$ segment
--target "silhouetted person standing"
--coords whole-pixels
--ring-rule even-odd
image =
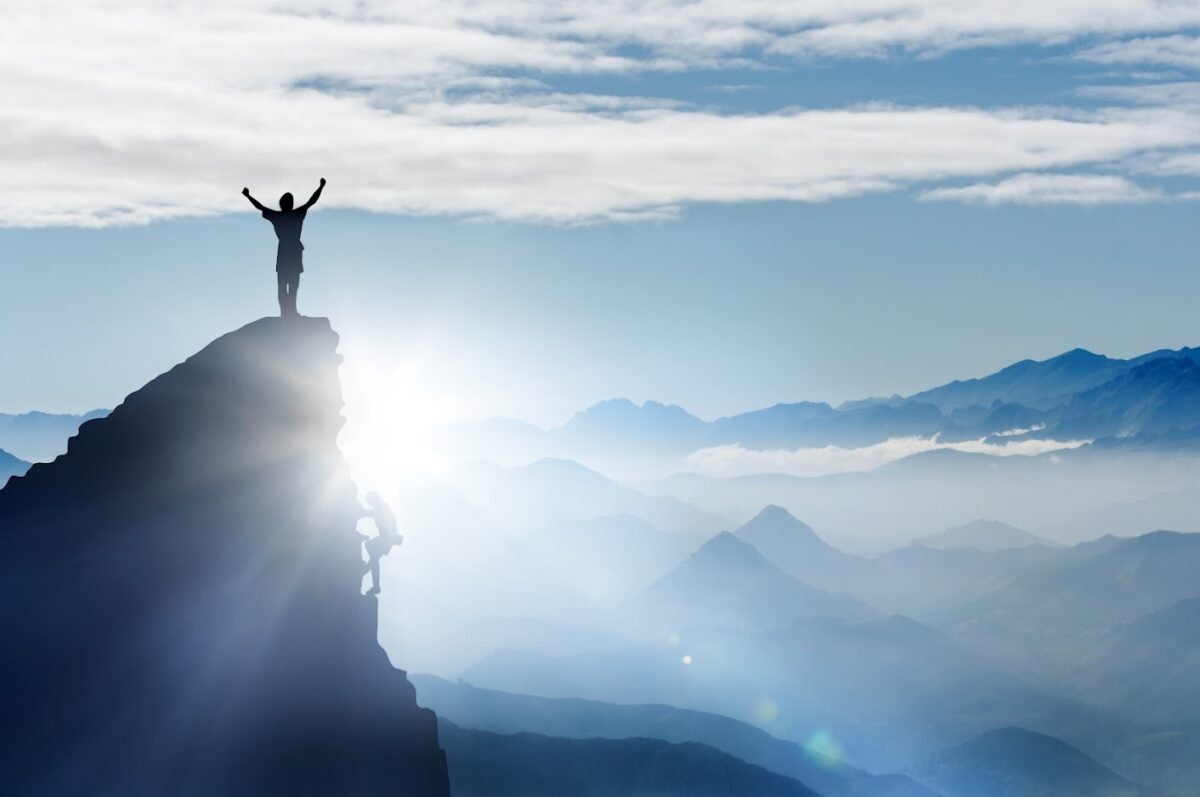
[[[308,209],[317,202],[326,183],[325,178],[321,178],[319,186],[306,203],[298,208],[293,208],[294,200],[292,193],[284,193],[280,198],[280,211],[265,207],[251,195],[248,188],[243,188],[243,193],[255,208],[261,211],[264,218],[271,222],[278,239],[277,264],[278,299],[282,317],[293,317],[298,315],[296,298],[301,274],[303,270],[302,254],[304,249],[301,239],[302,226]]]
[[[398,532],[394,513],[377,492],[369,492],[365,498],[370,510],[366,514],[375,521],[378,535],[366,541],[365,546],[368,556],[367,568],[372,576],[372,585],[367,594],[377,596],[380,592],[380,559],[388,554],[394,546],[402,544],[404,538]]]

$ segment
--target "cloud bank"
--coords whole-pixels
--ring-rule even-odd
[[[852,4],[820,0],[798,4],[743,2],[414,2],[129,2],[119,5],[38,0],[7,5],[0,33],[0,161],[7,187],[0,200],[0,226],[128,224],[241,210],[240,186],[248,184],[267,198],[288,189],[302,193],[322,174],[332,181],[326,205],[392,213],[447,214],[554,223],[669,218],[689,203],[781,200],[814,202],[947,180],[1001,178],[1005,173],[1080,168],[1200,147],[1200,111],[1162,103],[1096,109],[863,106],[734,114],[660,97],[608,96],[555,89],[550,78],[775,67],[816,58],[877,58],[900,52],[925,56],[985,45],[1064,43],[1087,37],[1139,35],[1148,42],[1174,42],[1180,29],[1200,25],[1200,6],[1130,0],[1041,3],[881,0]],[[1121,191],[1127,202],[1148,199],[1131,184],[1102,190],[1093,180],[1090,191],[1041,191],[1069,202]],[[1081,57],[1119,64],[1135,58],[1116,49],[1143,47],[1131,40],[1090,46]],[[992,196],[1014,190],[1005,181],[991,185]]]
[[[1079,447],[1090,441],[1023,440],[998,443],[983,439],[950,443],[940,442],[937,437],[900,437],[862,448],[843,448],[835,446],[793,450],[750,450],[734,444],[702,449],[688,455],[686,469],[703,475],[720,478],[770,473],[778,473],[809,477],[840,473],[868,471],[911,455],[936,450],[950,450],[999,456],[1030,456]]]

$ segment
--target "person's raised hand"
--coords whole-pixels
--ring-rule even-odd
[[[326,179],[322,177],[319,182],[320,182],[320,186],[323,187],[326,185]]]
[[[248,187],[244,187],[241,193],[245,196],[249,197],[250,193]]]

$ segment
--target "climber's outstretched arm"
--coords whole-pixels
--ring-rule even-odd
[[[321,178],[319,186],[309,199],[300,209],[306,210],[316,203],[320,197],[323,189],[326,184],[325,178]]]
[[[243,188],[242,194],[246,197],[255,208],[261,211],[265,211],[267,209],[251,195],[248,188]]]

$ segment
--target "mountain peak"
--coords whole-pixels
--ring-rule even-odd
[[[828,548],[827,544],[820,538],[812,528],[798,519],[782,506],[772,504],[765,507],[751,519],[735,530],[736,536],[768,554],[768,558],[773,558],[769,552],[781,546],[801,546],[807,548]]]
[[[771,566],[756,548],[740,539],[731,532],[727,531],[721,531],[705,542],[689,559],[696,562],[749,565],[754,566]]]

